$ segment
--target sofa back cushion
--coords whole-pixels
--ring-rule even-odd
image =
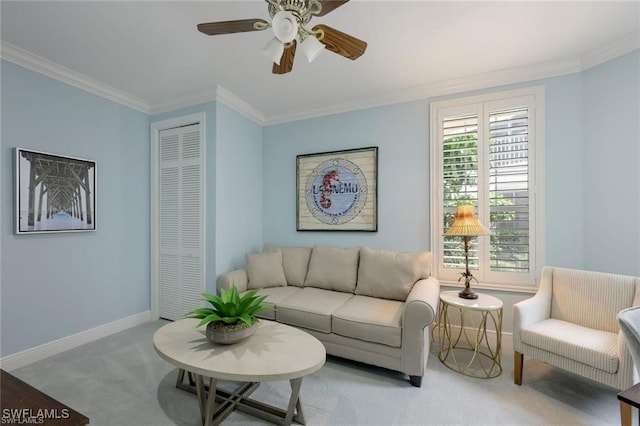
[[[640,279],[634,277],[598,272],[560,268],[553,267],[552,279],[551,317],[560,320],[590,328],[614,333],[618,332],[617,314],[623,309],[633,306],[636,285],[640,283]]]
[[[360,258],[356,294],[378,298],[405,301],[415,282],[419,280],[430,276],[432,256],[432,252],[419,252],[415,253],[375,250],[363,246],[360,251]]]
[[[289,285],[303,287],[306,276],[312,251],[311,247],[290,247],[282,246],[266,243],[264,246],[264,252],[275,251],[282,251],[282,264],[287,283]]]
[[[250,253],[245,255],[248,280],[248,289],[282,286],[286,286],[287,284],[282,265],[282,251],[272,251],[261,253]]]
[[[315,245],[312,251],[308,270],[304,286],[351,293],[355,290],[358,271],[359,247],[347,248],[331,247],[319,245]]]

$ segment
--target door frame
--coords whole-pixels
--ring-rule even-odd
[[[154,122],[150,124],[150,210],[150,308],[152,320],[158,320],[160,316],[159,285],[160,250],[159,241],[159,151],[160,131],[196,124],[200,126],[200,136],[202,163],[202,172],[205,176],[202,180],[202,192],[203,198],[202,215],[202,276],[203,292],[206,281],[206,197],[203,197],[206,193],[206,138],[205,132],[206,126],[206,114],[202,112]]]

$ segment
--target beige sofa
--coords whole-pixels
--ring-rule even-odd
[[[273,320],[301,328],[323,342],[329,354],[402,372],[408,375],[412,385],[420,387],[428,358],[430,342],[430,329],[435,319],[439,294],[439,282],[431,275],[431,252],[411,253],[376,250],[365,247],[342,248],[317,245],[313,247],[285,247],[266,244],[262,253],[246,254],[246,267],[223,274],[217,280],[218,291],[234,284],[241,292],[260,287],[260,293],[267,296],[265,302],[273,306],[273,310],[262,312],[263,318]]]

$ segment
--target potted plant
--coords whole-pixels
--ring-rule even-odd
[[[214,294],[202,293],[202,296],[212,307],[194,309],[187,314],[188,318],[202,319],[197,325],[197,327],[207,324],[206,334],[208,339],[216,343],[229,344],[237,342],[254,334],[258,326],[259,319],[254,315],[259,311],[271,308],[262,303],[266,297],[257,295],[258,289],[251,290],[240,296],[236,286],[232,285],[230,289],[222,289],[219,296]]]

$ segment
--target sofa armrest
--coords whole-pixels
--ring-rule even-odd
[[[440,286],[438,281],[433,277],[416,281],[405,303],[402,321],[402,371],[418,382],[423,375],[429,353],[430,339],[428,328],[435,320],[439,298]]]
[[[426,279],[422,279],[416,282],[413,287],[407,298],[403,316],[403,327],[415,325],[421,329],[429,325],[434,322],[439,299],[440,286],[438,281],[433,277]]]
[[[216,282],[218,294],[222,289],[229,289],[234,283],[240,293],[248,290],[248,278],[247,273],[245,269],[238,269],[233,271],[228,272],[219,276]]]

